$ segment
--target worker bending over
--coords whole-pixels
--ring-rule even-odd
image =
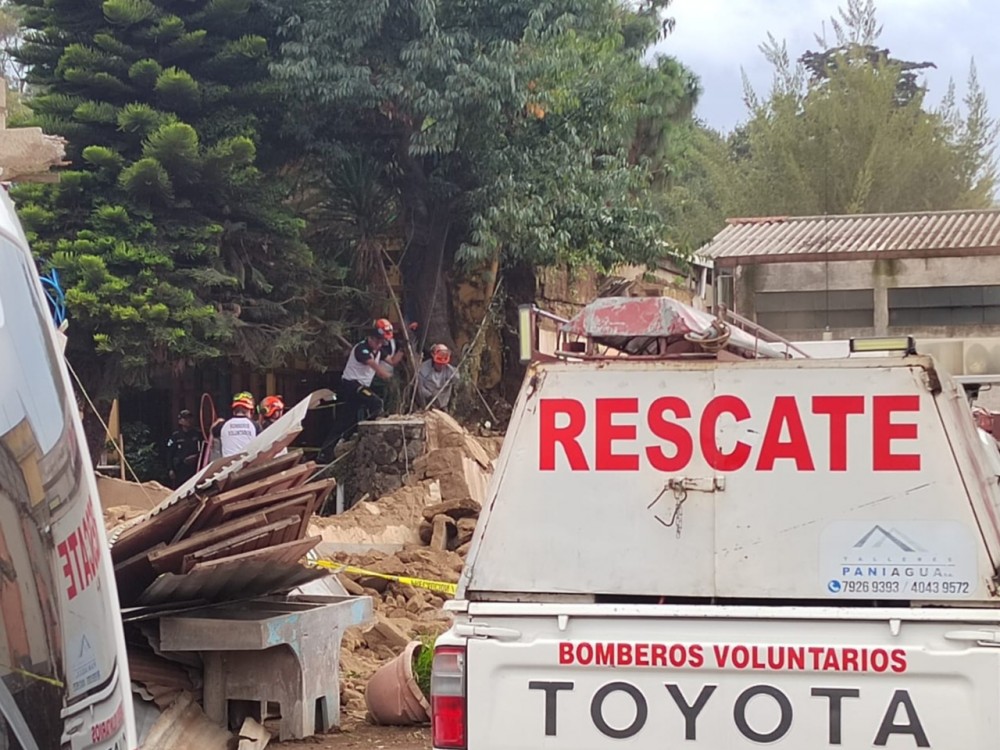
[[[383,406],[382,400],[370,388],[375,376],[388,380],[393,376],[393,369],[404,357],[403,347],[393,352],[393,326],[387,319],[378,319],[367,337],[352,348],[343,371],[340,384],[336,391],[337,398],[336,413],[333,427],[318,456],[319,462],[330,463],[335,445],[342,439],[350,438],[360,420],[374,418],[380,414]]]

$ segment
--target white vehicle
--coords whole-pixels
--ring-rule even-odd
[[[0,191],[0,747],[48,750],[53,748],[125,750],[136,746],[129,677],[115,583],[89,454],[56,332],[26,240],[6,191]]]
[[[904,351],[835,360],[787,359],[778,344],[765,344],[670,300],[601,300],[561,329],[560,337],[580,336],[553,356],[533,354],[452,608],[455,624],[437,641],[432,686],[434,748],[441,750],[575,750],[693,748],[732,750],[770,745],[791,748],[987,750],[1000,744],[1000,635],[996,565],[1000,555],[1000,494],[992,448],[979,439],[963,390],[905,343]],[[521,332],[532,350],[533,325],[525,321]]]

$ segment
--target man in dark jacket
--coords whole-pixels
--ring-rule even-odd
[[[202,438],[199,432],[195,429],[193,416],[189,410],[185,409],[178,413],[178,429],[172,434],[167,443],[169,477],[172,488],[176,488],[180,486],[195,474],[202,445]]]

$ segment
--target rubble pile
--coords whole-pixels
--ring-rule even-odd
[[[413,459],[402,487],[383,496],[362,500],[343,514],[330,518],[314,518],[309,532],[324,538],[319,550],[326,557],[348,568],[337,577],[350,594],[372,596],[377,620],[368,630],[352,629],[345,634],[341,653],[342,707],[346,718],[361,721],[365,715],[364,688],[372,673],[403,650],[411,640],[430,641],[448,628],[451,616],[442,610],[448,594],[359,572],[364,571],[436,582],[457,583],[500,448],[501,438],[474,436],[444,412],[433,410],[424,415],[427,452]],[[336,552],[339,546],[358,550],[368,545],[371,551]]]
[[[122,504],[104,508],[126,629],[129,657],[136,691],[160,712],[175,710],[181,701],[200,703],[203,680],[199,658],[160,649],[157,617],[199,606],[321,585],[372,599],[375,617],[368,627],[347,629],[343,636],[340,661],[342,719],[347,726],[366,719],[364,692],[370,676],[414,640],[430,642],[449,627],[450,617],[442,608],[450,595],[420,582],[455,584],[459,578],[499,450],[501,437],[472,435],[447,414],[431,410],[403,429],[396,424],[371,429],[389,429],[406,438],[402,451],[390,445],[404,464],[398,487],[378,496],[368,496],[338,516],[318,517],[336,485],[333,479],[316,479],[318,466],[304,461],[300,450],[277,456],[296,435],[293,431],[260,454],[227,469],[226,458],[148,512]],[[314,553],[343,567],[334,578],[308,583],[330,573],[303,565],[302,557],[315,548]],[[417,579],[413,585],[380,577],[372,573]],[[373,452],[376,462],[390,452]]]
[[[499,438],[473,436],[449,415],[432,409],[423,416],[426,453],[414,456],[410,462],[401,487],[383,495],[368,495],[342,515],[326,518],[314,518],[311,532],[332,543],[359,545],[427,545],[439,550],[454,550],[468,542],[486,492],[494,461],[499,453]],[[432,534],[437,516],[443,516],[437,523],[440,531],[436,540]],[[390,432],[399,432],[395,421],[390,421]],[[381,435],[383,422],[371,424]],[[359,444],[367,444],[366,435],[359,436]]]
[[[369,629],[351,628],[343,636],[340,660],[342,712],[347,720],[363,721],[367,712],[363,695],[368,680],[375,671],[402,651],[411,640],[431,641],[448,628],[451,616],[442,609],[448,595],[363,574],[341,573],[337,576],[348,593],[373,597],[376,621]],[[456,582],[465,560],[455,552],[437,552],[424,548],[409,547],[390,555],[379,553],[342,556],[337,561],[355,567],[391,575],[403,575],[435,581]]]
[[[183,488],[152,510],[128,521],[111,531],[111,555],[122,608],[159,606],[194,601],[213,603],[263,595],[302,584],[323,574],[298,563],[320,540],[307,535],[310,518],[334,488],[334,480],[310,481],[318,469],[312,462],[303,463],[301,449],[274,457],[285,446],[279,444],[228,473],[221,465],[185,492]]]
[[[335,488],[334,479],[315,480],[318,468],[314,462],[304,462],[302,450],[284,451],[299,431],[289,430],[269,441],[261,451],[219,460],[148,512],[127,505],[104,508],[123,619],[128,659],[134,691],[145,701],[143,712],[153,711],[147,728],[150,738],[169,733],[172,716],[179,711],[196,714],[191,727],[213,728],[200,710],[204,681],[202,660],[197,652],[168,651],[161,647],[161,619],[213,604],[279,600],[278,594],[319,586],[313,593],[324,595],[344,593],[327,571],[306,565],[304,559],[321,540],[308,534],[310,520]],[[164,740],[163,747],[195,746],[192,736],[181,740]],[[225,747],[229,732],[216,729],[212,746]]]

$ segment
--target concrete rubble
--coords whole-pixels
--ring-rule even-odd
[[[309,532],[324,539],[317,550],[327,558],[359,570],[457,584],[503,438],[474,436],[446,413],[432,409],[418,417],[424,424],[426,452],[414,458],[401,487],[382,496],[364,499],[339,516],[313,519]],[[350,629],[345,633],[341,654],[341,699],[346,721],[365,721],[364,691],[369,677],[382,665],[402,651],[411,640],[430,641],[449,627],[450,617],[442,608],[449,595],[360,573],[342,572],[337,575],[347,592],[374,598],[376,622],[367,629]],[[436,539],[433,532],[435,525],[440,529]]]

